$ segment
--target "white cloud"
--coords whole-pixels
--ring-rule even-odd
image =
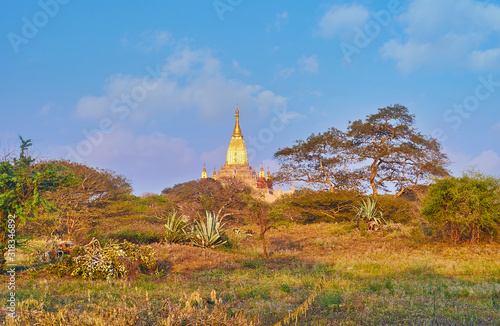
[[[250,76],[251,74],[252,73],[248,70],[241,67],[239,63],[235,60],[233,60],[232,63],[233,69],[238,73],[244,76]]]
[[[500,133],[500,121],[498,122],[492,127],[491,131],[498,133]]]
[[[39,109],[38,115],[41,116],[45,116],[49,114],[50,110],[54,107],[54,103],[53,102],[49,102],[49,103],[44,104],[40,110]]]
[[[491,49],[484,51],[473,51],[471,55],[471,64],[474,69],[480,71],[486,71],[492,67],[500,67],[500,47],[495,49]]]
[[[236,98],[247,105],[249,109],[263,112],[276,105],[286,105],[286,98],[275,95],[269,96],[270,92],[259,85],[250,85],[235,79],[230,79],[225,76],[222,70],[220,61],[214,57],[209,49],[193,50],[186,46],[179,45],[167,59],[164,65],[145,69],[145,76],[134,76],[118,74],[108,79],[104,87],[105,96],[84,96],[78,102],[75,114],[78,118],[100,119],[106,117],[113,119],[126,119],[136,122],[142,122],[148,118],[152,118],[157,114],[166,114],[183,110],[198,110],[205,115],[215,114],[227,108],[228,103],[235,103]],[[147,69],[154,73],[146,73]]]
[[[182,181],[180,176],[184,177],[199,164],[194,150],[190,148],[187,141],[180,138],[170,137],[162,133],[156,132],[147,134],[135,135],[122,124],[116,124],[112,132],[93,134],[91,138],[83,140],[70,151],[66,146],[56,149],[55,152],[64,158],[82,162],[88,165],[111,169],[130,178],[133,182],[135,192],[158,192],[174,182]]]
[[[317,27],[317,34],[323,37],[328,38],[339,36],[351,35],[356,27],[361,28],[366,22],[369,17],[369,12],[364,6],[358,5],[334,6],[328,10],[328,11],[321,19]]]
[[[285,68],[279,71],[278,75],[280,75],[278,76],[284,79],[287,79],[296,71],[295,68],[291,68]]]
[[[298,63],[300,71],[305,72],[313,73],[317,73],[319,64],[318,62],[317,55],[312,55],[308,57],[304,55],[299,59]]]
[[[500,156],[496,152],[492,150],[488,150],[481,153],[480,155],[469,162],[469,165],[477,167],[480,172],[484,173],[489,175],[500,176]]]
[[[284,11],[286,12],[278,13],[276,15],[276,19],[273,24],[269,24],[266,29],[266,32],[270,32],[272,25],[278,31],[280,31],[284,25],[286,25],[288,22],[288,12]]]
[[[477,70],[498,69],[500,61],[500,50],[491,44],[491,37],[500,33],[500,6],[473,0],[442,0],[438,1],[426,0],[414,0],[410,5],[408,11],[401,17],[401,21],[406,25],[403,36],[399,39],[389,40],[381,49],[382,58],[396,60],[399,71],[403,73],[409,73],[425,66],[443,66],[451,64]]]
[[[212,174],[214,166],[218,171],[222,165],[225,164],[226,157],[227,151],[227,145],[224,146],[221,146],[212,151],[208,152],[205,152],[200,155],[200,158],[203,163],[207,163],[206,167],[209,174],[210,175]]]
[[[489,175],[500,176],[500,156],[495,151],[491,150],[484,151],[476,157],[472,157],[472,156],[465,153],[458,153],[448,150],[445,147],[445,150],[449,158],[452,163],[450,167],[451,170],[455,176],[459,176],[465,171],[472,168],[476,169],[485,174]]]
[[[155,52],[159,51],[162,48],[167,45],[171,45],[175,42],[172,36],[169,32],[160,30],[156,30],[154,31],[148,31],[144,32],[137,36],[125,36],[120,39],[121,43],[123,47],[128,48],[126,47],[134,48],[146,53]]]

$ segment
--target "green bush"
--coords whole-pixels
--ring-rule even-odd
[[[162,240],[162,234],[152,231],[148,231],[144,232],[132,230],[128,228],[113,233],[107,234],[107,238],[119,241],[127,241],[136,244],[146,244],[157,243]]]
[[[222,223],[222,219],[219,219],[218,215],[208,211],[206,213],[206,224],[203,220],[195,221],[195,223],[192,227],[191,233],[189,235],[191,240],[194,245],[199,247],[206,248],[215,248],[225,244],[227,242],[225,234],[224,223]]]
[[[360,221],[365,221],[369,225],[371,229],[375,229],[384,221],[383,214],[377,206],[377,202],[368,197],[365,202],[365,200],[358,202],[356,217],[355,219],[359,226]]]
[[[138,272],[144,272],[151,271],[157,264],[154,253],[150,247],[141,247],[126,241],[119,243],[111,242],[107,244],[102,248],[100,243],[97,239],[93,239],[89,244],[84,247],[78,247],[74,249],[73,253],[69,256],[50,267],[50,271],[60,276],[69,275],[91,280],[102,279],[112,279],[121,278],[127,276],[133,276]]]
[[[270,218],[277,220],[290,219],[296,222],[305,224],[319,222],[350,221],[356,213],[354,206],[362,197],[360,193],[353,191],[340,190],[333,192],[306,190],[298,190],[293,194],[277,200],[269,214]]]
[[[489,176],[473,171],[465,172],[461,177],[451,177],[440,180],[429,187],[429,192],[423,203],[422,213],[427,220],[435,229],[437,234],[452,241],[469,241],[473,243],[486,238],[493,238],[498,236],[500,227],[500,179]]]
[[[186,234],[186,227],[188,226],[185,220],[186,216],[182,215],[178,216],[176,211],[172,212],[166,218],[164,226],[165,226],[165,241],[168,243],[179,243],[187,241],[188,238]]]
[[[407,196],[397,196],[390,194],[378,195],[377,202],[378,206],[383,213],[385,220],[401,223],[408,222],[413,219],[417,218],[419,215],[419,210],[415,208],[419,201],[418,199],[414,199],[414,201],[410,201]]]

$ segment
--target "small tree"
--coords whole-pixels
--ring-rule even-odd
[[[250,194],[247,198],[248,202],[248,206],[251,212],[252,216],[251,216],[259,228],[259,235],[261,239],[263,251],[263,257],[268,258],[267,248],[265,236],[266,232],[272,227],[269,222],[268,213],[270,209],[270,205],[261,198],[256,198]]]
[[[500,179],[484,175],[476,171],[468,171],[459,178],[455,177],[449,177],[438,181],[429,187],[429,192],[424,200],[422,213],[425,217],[436,229],[443,238],[449,239],[455,242],[468,240],[473,243],[485,238],[498,236],[500,229]]]
[[[61,236],[66,235],[70,237],[74,236],[76,232],[90,226],[96,221],[104,217],[115,216],[124,216],[131,213],[119,205],[113,205],[130,197],[132,190],[130,183],[125,177],[118,175],[111,171],[94,168],[82,164],[65,161],[56,161],[51,163],[65,170],[64,175],[72,175],[79,179],[69,187],[52,189],[44,194],[45,198],[58,208],[57,212],[52,213],[50,217],[54,222],[53,232]],[[37,229],[43,226],[36,225]]]
[[[21,145],[19,157],[12,160],[0,162],[0,271],[5,261],[4,256],[9,244],[13,249],[16,245],[15,237],[17,232],[9,232],[8,225],[9,217],[15,222],[11,225],[25,222],[30,218],[36,216],[40,209],[53,210],[54,206],[42,196],[48,190],[69,186],[75,182],[72,175],[64,173],[64,168],[53,163],[54,162],[35,163],[35,159],[28,155],[27,151],[32,144],[30,140],[25,140],[20,136]]]

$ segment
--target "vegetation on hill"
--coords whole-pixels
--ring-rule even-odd
[[[484,175],[476,171],[465,172],[461,177],[451,177],[439,180],[429,187],[429,194],[425,199],[422,212],[425,218],[435,227],[435,231],[440,237],[454,241],[468,241],[474,243],[484,239],[491,239],[497,237],[500,231],[500,179]]]
[[[163,190],[161,194],[133,195],[129,181],[116,173],[66,161],[37,162],[26,153],[32,142],[23,140],[18,158],[0,161],[0,216],[2,223],[2,250],[8,249],[9,229],[8,214],[15,214],[16,240],[25,239],[26,246],[16,248],[16,319],[0,315],[8,325],[42,324],[47,325],[292,325],[370,324],[379,325],[417,324],[421,325],[500,324],[500,179],[471,171],[460,177],[435,178],[429,186],[419,182],[432,176],[446,176],[446,159],[436,141],[422,135],[413,128],[414,118],[403,106],[393,106],[350,124],[345,134],[333,128],[277,152],[276,156],[283,164],[278,176],[281,180],[299,180],[307,182],[313,189],[302,188],[269,204],[244,183],[235,179],[190,181]],[[388,184],[396,185],[398,194],[378,194]],[[7,298],[12,292],[3,286],[0,296]],[[372,197],[362,191],[371,187]]]

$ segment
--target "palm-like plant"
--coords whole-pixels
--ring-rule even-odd
[[[365,220],[371,224],[380,225],[384,221],[383,214],[377,207],[377,202],[369,197],[366,201],[364,200],[358,202],[359,206],[357,209],[356,219],[359,223],[360,220]]]
[[[224,238],[225,229],[223,228],[226,223],[222,223],[222,219],[219,220],[219,216],[212,212],[206,211],[206,223],[202,220],[196,221],[192,230],[191,240],[195,246],[198,246],[204,248],[215,248],[224,244],[227,242]]]
[[[166,224],[164,224],[166,233],[165,234],[165,241],[169,243],[179,243],[187,240],[187,238],[185,230],[188,225],[185,221],[185,215],[178,216],[176,211],[172,212],[166,218]]]

